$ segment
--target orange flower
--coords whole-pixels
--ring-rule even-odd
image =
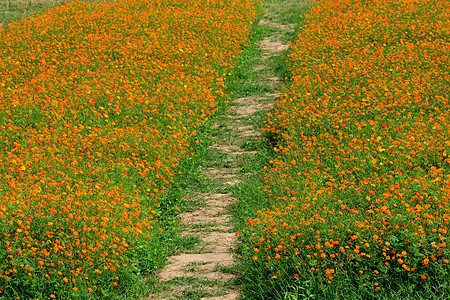
[[[334,273],[336,271],[333,269],[326,269],[325,271],[326,275],[329,275]]]

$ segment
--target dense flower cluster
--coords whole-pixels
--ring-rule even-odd
[[[286,278],[321,281],[326,285],[345,278],[350,283],[375,292],[400,282],[430,280],[435,283],[450,276],[450,249],[448,245],[450,208],[450,104],[449,100],[450,82],[449,68],[450,2],[421,0],[351,0],[335,1],[323,0],[313,7],[290,52],[289,67],[293,74],[291,88],[268,115],[265,130],[272,141],[276,157],[265,169],[262,187],[268,204],[260,209],[248,223],[253,239],[253,253],[248,257],[273,282]]]
[[[226,100],[224,73],[229,73],[247,38],[250,23],[255,17],[254,1],[247,0],[124,0],[96,3],[73,1],[41,14],[9,25],[7,29],[0,29],[0,289],[10,297],[20,295],[60,298],[79,297],[84,293],[102,294],[107,290],[125,288],[121,282],[120,272],[133,272],[138,244],[149,246],[158,230],[158,208],[165,192],[170,187],[180,160],[191,153],[190,143],[195,139],[196,131],[217,110],[218,104]]]

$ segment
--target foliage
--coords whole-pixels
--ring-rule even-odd
[[[161,0],[155,1],[125,0],[113,2],[92,3],[75,1],[64,4],[46,12],[10,24],[0,32],[0,290],[5,298],[82,299],[117,296],[133,292],[131,283],[143,272],[152,272],[157,266],[161,230],[160,217],[167,192],[171,187],[180,161],[193,154],[192,146],[198,130],[226,101],[224,75],[232,72],[232,66],[246,41],[251,19],[255,18],[255,4],[249,0]]]
[[[346,295],[361,299],[387,297],[423,297],[448,295],[450,291],[450,249],[447,244],[450,210],[449,65],[450,2],[421,0],[354,0],[332,1],[324,0],[314,4],[289,56],[289,69],[293,73],[291,86],[268,116],[264,129],[276,154],[262,172],[261,188],[265,199],[249,218],[243,240],[249,240],[244,249],[246,269],[245,281],[252,291],[258,291],[249,298],[315,297],[335,299]]]

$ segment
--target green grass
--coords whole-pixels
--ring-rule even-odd
[[[47,10],[55,7],[71,0],[0,0],[0,28],[6,26],[10,23],[17,21],[23,18],[27,18],[36,14],[41,13]],[[99,2],[98,0],[86,0],[91,1]]]
[[[224,295],[220,292],[216,292],[208,290],[208,287],[212,288],[220,285],[226,287],[226,284],[222,283],[218,283],[214,281],[201,279],[189,276],[182,277],[178,277],[174,279],[169,282],[173,287],[180,286],[188,286],[188,288],[182,291],[181,296],[178,297],[178,299],[183,300],[199,300],[204,297],[215,297]]]
[[[262,51],[257,44],[264,39],[273,37],[277,30],[267,25],[258,25],[256,21],[251,36],[250,45],[243,54],[239,63],[239,67],[232,76],[232,82],[228,87],[235,97],[259,96],[265,93],[273,93],[278,90],[289,87],[289,79],[292,75],[287,68],[286,59],[289,50],[284,51],[281,56],[274,56],[266,60],[261,60]],[[261,139],[244,141],[242,148],[252,151],[257,150],[255,157],[245,159],[242,172],[250,174],[246,178],[245,182],[232,188],[232,192],[240,200],[232,205],[233,217],[236,231],[243,231],[247,226],[248,218],[254,215],[256,209],[264,209],[268,204],[265,200],[265,196],[260,187],[262,179],[260,172],[274,157],[273,147],[267,137]],[[266,9],[265,15],[270,13],[269,19],[282,25],[295,24],[294,31],[287,33],[281,37],[281,41],[285,43],[294,40],[297,31],[303,22],[302,17],[307,8],[302,1],[287,1],[271,0],[263,2]],[[242,260],[238,272],[238,281],[243,291],[243,299],[267,299],[267,288],[258,282],[258,276],[249,276],[248,268]],[[309,295],[307,291],[303,292],[296,291],[297,287],[292,287],[292,291],[284,295],[284,299],[309,299],[308,295],[316,299],[312,290]],[[266,112],[254,113],[253,118],[248,118],[247,122],[257,128],[263,128],[263,122],[267,119]],[[238,255],[247,255],[245,248],[252,244],[249,235],[243,234],[239,243],[235,250]],[[279,86],[271,87],[260,79],[279,76],[282,80]],[[266,69],[258,71],[253,68],[259,65],[266,65]],[[278,13],[282,18],[274,18]]]
[[[64,0],[4,0],[0,0],[0,27],[4,26],[10,23],[20,19],[29,17],[38,12],[40,12],[50,8],[52,8],[64,2]]]

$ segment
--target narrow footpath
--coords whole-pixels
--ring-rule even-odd
[[[227,110],[212,127],[213,134],[205,162],[201,167],[202,176],[207,189],[187,191],[188,201],[202,204],[191,211],[182,213],[180,217],[182,222],[181,235],[197,238],[198,242],[192,250],[176,254],[169,258],[169,264],[157,274],[160,282],[164,284],[165,290],[157,294],[151,295],[149,299],[201,299],[218,300],[239,299],[240,292],[236,276],[240,271],[236,264],[237,258],[233,252],[237,239],[231,223],[231,217],[228,209],[231,203],[238,201],[231,193],[230,188],[238,184],[248,176],[241,169],[250,162],[257,149],[251,145],[256,145],[261,133],[254,121],[256,115],[265,115],[280,95],[283,80],[280,74],[279,67],[282,55],[286,55],[296,24],[286,24],[284,17],[287,11],[294,9],[294,5],[298,6],[298,0],[271,0],[264,3],[264,12],[258,24],[258,30],[262,36],[256,45],[251,45],[258,54],[250,58],[251,70],[246,71],[247,77],[243,83],[244,88],[238,92]]]

